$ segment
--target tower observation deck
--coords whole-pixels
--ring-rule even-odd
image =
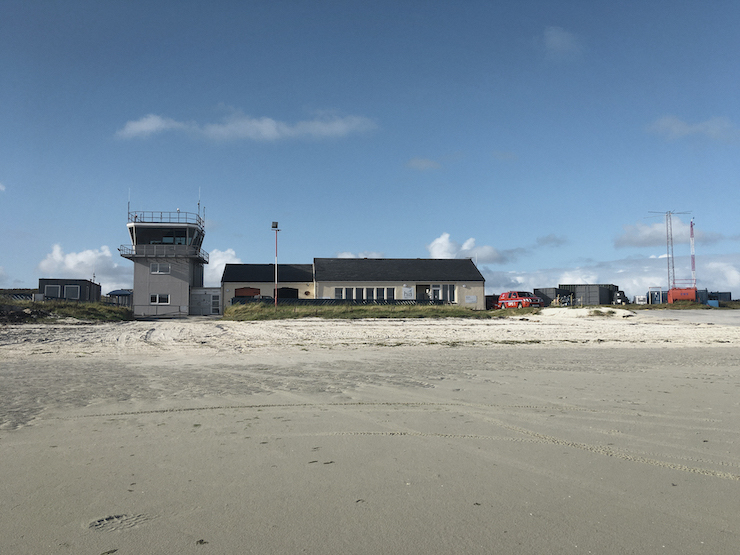
[[[176,257],[193,258],[204,264],[208,264],[209,256],[201,247],[205,233],[204,221],[198,214],[183,212],[134,211],[128,213],[128,221],[127,226],[131,240],[131,246],[122,245],[119,249],[121,256],[128,259],[155,257],[159,258]]]

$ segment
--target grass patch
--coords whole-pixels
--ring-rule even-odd
[[[666,303],[660,304],[653,304],[637,305],[635,304],[625,305],[626,308],[630,310],[707,310],[711,310],[713,307],[696,302],[690,301],[677,301],[671,304]]]
[[[276,306],[266,303],[251,303],[243,305],[234,305],[227,308],[224,313],[223,320],[251,321],[312,318],[335,319],[399,318],[457,318],[488,319],[505,317],[504,311],[478,311],[463,307],[447,305],[353,305],[315,306],[300,306],[280,305]],[[521,311],[512,311],[512,313],[521,313]]]
[[[613,317],[616,315],[616,311],[612,309],[594,309],[589,312],[589,316],[600,317]]]

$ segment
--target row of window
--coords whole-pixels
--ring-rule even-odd
[[[150,274],[171,274],[171,267],[170,263],[150,263]]]
[[[395,289],[391,287],[387,288],[380,287],[376,288],[369,287],[365,288],[360,287],[356,288],[349,287],[345,288],[338,287],[334,289],[334,299],[359,300],[395,300]]]
[[[349,287],[336,287],[334,290],[334,299],[380,301],[387,300],[395,300],[395,288],[391,287],[385,288],[380,287],[376,288],[368,287],[364,288],[360,287],[355,288]],[[442,285],[431,285],[430,290],[424,290],[423,294],[416,293],[419,297],[436,301],[455,302],[456,286],[453,284],[444,284]],[[414,298],[414,292],[412,288],[404,288],[404,298]],[[410,297],[406,296],[407,289]]]
[[[69,300],[80,300],[80,285],[64,285],[64,295],[62,296],[62,285],[46,285],[44,292],[45,297],[50,298],[63,298]]]

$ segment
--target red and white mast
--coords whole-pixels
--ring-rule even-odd
[[[695,257],[695,249],[694,226],[694,219],[692,218],[690,225],[690,237],[691,259],[692,283],[692,288],[696,288],[696,280]]]

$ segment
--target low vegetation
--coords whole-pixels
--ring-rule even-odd
[[[244,305],[234,305],[226,309],[223,318],[229,320],[242,320],[247,321],[308,318],[341,319],[386,318],[465,318],[482,319],[501,318],[516,314],[531,313],[537,309],[478,311],[467,308],[448,305],[345,305],[323,306],[295,306],[285,305],[276,307],[268,303],[251,303]]]
[[[590,310],[589,315],[597,317],[612,317],[616,315],[616,311],[612,309],[608,308],[604,309],[597,308]]]
[[[634,304],[626,305],[623,307],[632,310],[654,310],[658,309],[665,310],[685,310],[689,309],[694,310],[711,310],[713,307],[696,302],[690,301],[677,301],[671,304],[666,303],[660,304],[650,304],[640,305]]]
[[[21,301],[0,298],[0,323],[54,322],[62,318],[73,318],[85,321],[118,321],[134,319],[131,310],[124,307],[118,307],[101,303],[92,303],[61,301],[49,301],[43,302]]]

